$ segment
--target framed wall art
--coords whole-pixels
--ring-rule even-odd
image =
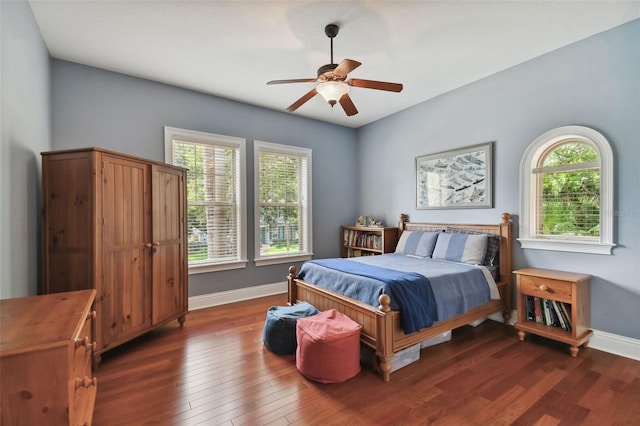
[[[485,143],[449,151],[416,157],[416,208],[421,209],[483,208],[492,208],[492,160],[493,142]]]

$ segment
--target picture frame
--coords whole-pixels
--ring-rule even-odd
[[[453,150],[416,157],[416,209],[489,208],[493,207],[493,142],[486,143],[465,147]]]

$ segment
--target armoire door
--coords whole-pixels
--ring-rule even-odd
[[[152,250],[151,241],[151,165],[142,162],[104,154],[102,158],[102,201],[103,223],[102,235],[103,243],[102,285],[97,300],[101,304],[100,329],[97,333],[102,340],[98,342],[100,348],[106,348],[112,342],[128,338],[128,335],[137,335],[151,326],[152,292],[151,259]]]
[[[152,214],[152,237],[153,243],[152,254],[153,298],[152,315],[154,324],[177,317],[182,317],[181,324],[187,309],[186,263],[185,230],[185,180],[184,171],[170,167],[164,167],[157,165],[152,165],[152,201],[153,205]]]

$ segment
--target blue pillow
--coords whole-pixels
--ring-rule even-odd
[[[442,233],[438,238],[432,257],[435,259],[440,259],[477,265],[482,264],[486,252],[487,244],[487,234],[470,234]]]
[[[483,260],[482,265],[489,267],[489,266],[493,266],[497,268],[499,265],[499,260],[500,236],[495,234],[487,234],[487,247],[484,259]],[[468,230],[464,230],[453,228],[447,228],[445,232],[450,233],[477,234],[484,234],[481,232],[472,231]]]
[[[396,247],[396,253],[421,257],[431,257],[440,232],[422,231],[403,231]]]

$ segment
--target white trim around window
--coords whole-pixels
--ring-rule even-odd
[[[614,215],[613,202],[613,155],[611,147],[605,137],[600,133],[590,128],[582,126],[564,126],[547,132],[536,139],[525,152],[520,165],[520,211],[519,236],[518,240],[522,248],[598,254],[611,254],[612,249],[615,245],[613,241],[613,219]],[[562,236],[538,236],[535,231],[536,203],[536,192],[534,174],[538,161],[550,147],[565,140],[582,142],[594,146],[598,153],[600,161],[600,236],[596,241]]]
[[[256,266],[261,266],[304,261],[312,258],[312,196],[311,192],[312,186],[312,149],[260,141],[254,141],[254,238],[255,244],[254,253]],[[273,154],[299,158],[302,164],[301,171],[298,177],[299,181],[297,205],[292,205],[291,200],[285,200],[281,203],[282,207],[288,207],[298,209],[298,221],[296,225],[298,234],[299,249],[293,252],[268,255],[261,254],[262,237],[261,220],[261,212],[260,157],[261,153]],[[274,205],[278,204],[281,200],[275,200]],[[290,228],[284,231],[290,233]]]
[[[227,198],[221,203],[219,199],[211,201],[217,206],[226,203],[226,208],[233,213],[235,224],[230,228],[231,234],[225,236],[225,241],[205,234],[209,254],[204,260],[189,260],[189,274],[195,274],[245,268],[247,263],[246,183],[246,139],[171,127],[165,127],[165,162],[172,164],[177,164],[178,160],[174,158],[174,144],[179,143],[215,147],[217,151],[226,151],[232,153],[234,160],[230,162],[231,187],[225,189],[220,188],[223,194],[232,193],[231,199]],[[223,246],[227,240],[233,244],[228,250],[229,254],[218,254],[219,247]],[[194,200],[187,200],[187,205],[198,205],[198,199]],[[202,175],[193,179],[203,179],[204,174],[210,173],[204,170]],[[190,184],[188,171],[187,176],[187,184]],[[224,242],[216,245],[216,241]],[[209,238],[215,238],[212,243]],[[213,229],[218,229],[215,225]]]

